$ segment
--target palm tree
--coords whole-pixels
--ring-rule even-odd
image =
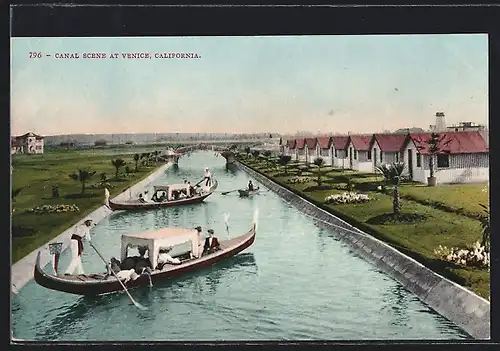
[[[124,166],[125,166],[126,162],[123,159],[119,158],[111,161],[116,170],[115,177],[117,180],[119,176],[119,169]]]
[[[482,232],[482,239],[481,246],[485,246],[484,247],[489,249],[490,239],[490,215],[488,207],[482,204],[478,204],[483,208],[483,214],[479,219],[481,224]]]
[[[284,166],[285,174],[287,174],[287,166],[288,164],[291,160],[291,156],[289,155],[281,155],[278,161],[279,164],[283,166]]]
[[[97,171],[90,172],[86,170],[82,170],[80,169],[79,168],[78,173],[74,173],[69,176],[71,178],[76,181],[80,181],[82,186],[81,191],[82,196],[85,192],[86,184],[96,172]]]
[[[451,139],[447,138],[445,134],[440,135],[437,133],[432,133],[429,139],[426,143],[428,146],[430,175],[428,179],[428,186],[436,186],[435,170],[434,159],[437,155],[442,154],[449,154],[450,150],[446,148],[451,141]],[[419,152],[426,148],[422,144],[415,147]]]
[[[139,154],[135,154],[134,156],[135,166],[135,170],[137,173],[138,169],[138,163],[140,158]]]
[[[313,163],[317,166],[318,170],[318,176],[317,180],[318,186],[321,186],[321,168],[324,164],[324,160],[322,157],[318,157],[314,159]]]
[[[400,181],[405,170],[405,166],[403,162],[395,162],[388,164],[383,164],[376,167],[376,171],[382,174],[386,182],[390,184],[394,185],[393,194],[393,214],[397,216],[400,212],[400,204],[399,189]]]
[[[267,167],[272,167],[271,159],[272,153],[270,150],[266,150],[262,153],[263,159],[264,157],[266,164],[267,162]]]

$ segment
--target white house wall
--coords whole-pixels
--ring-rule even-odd
[[[333,153],[332,152],[332,148],[329,148],[325,149],[321,148],[320,150],[319,148],[319,157],[320,157],[324,160],[324,164],[330,166],[332,165],[332,157]]]
[[[298,160],[301,161],[305,162],[306,160],[306,153],[305,149],[298,149]]]
[[[337,157],[335,157],[335,149],[333,149],[333,156],[332,158],[334,167],[343,168],[349,168],[348,160],[347,158],[347,154],[346,150],[337,150]]]
[[[405,153],[395,152],[382,152],[379,145],[375,139],[375,142],[371,149],[371,153],[372,171],[375,171],[375,167],[379,166],[382,164],[396,162],[404,162],[404,157]],[[379,157],[382,153],[382,159]]]

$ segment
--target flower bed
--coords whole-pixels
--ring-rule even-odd
[[[77,205],[69,205],[61,204],[59,205],[45,205],[33,208],[30,208],[27,212],[38,214],[55,213],[75,212],[79,212],[80,211]]]
[[[92,183],[91,188],[97,189],[106,188],[114,188],[116,187],[112,184],[108,182],[99,182],[97,183],[93,184]]]
[[[472,246],[465,248],[456,248],[452,247],[451,249],[445,246],[439,246],[434,252],[438,257],[446,261],[454,263],[462,266],[469,267],[473,267],[488,268],[489,270],[490,264],[490,255],[488,250],[478,242],[475,242]]]
[[[361,194],[354,192],[343,192],[345,193],[341,194],[330,195],[325,198],[325,203],[328,204],[338,204],[359,203],[363,203],[368,201],[371,199],[365,194]]]
[[[287,182],[291,184],[302,184],[307,183],[311,181],[311,179],[307,177],[292,177],[294,178],[290,178]]]

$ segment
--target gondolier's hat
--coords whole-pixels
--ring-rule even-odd
[[[214,230],[213,229],[209,229],[208,232],[210,234],[214,234]]]

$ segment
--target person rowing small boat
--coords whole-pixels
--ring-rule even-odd
[[[242,189],[238,190],[239,194],[241,197],[245,197],[256,194],[259,192],[259,187],[255,187],[252,181],[253,180],[249,180],[248,184],[246,189]]]

